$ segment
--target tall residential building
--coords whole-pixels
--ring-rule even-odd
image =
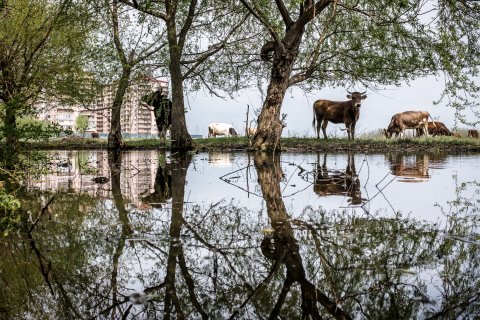
[[[38,118],[58,123],[65,129],[71,129],[75,131],[75,124],[76,118],[80,115],[86,115],[89,119],[89,124],[87,132],[95,132],[108,134],[110,130],[111,107],[115,96],[116,83],[105,85],[99,95],[87,106],[79,104],[73,105],[63,104],[57,101],[52,101],[45,99],[37,103],[37,109],[41,110]],[[153,78],[146,78],[136,81],[130,85],[125,94],[121,114],[121,123],[122,133],[127,135],[140,136],[157,135],[158,131],[156,125],[155,118],[152,110],[145,107],[140,104],[141,97],[149,93],[158,89],[168,92],[168,82],[166,81]]]

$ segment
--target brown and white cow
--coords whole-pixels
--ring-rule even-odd
[[[468,133],[467,137],[478,138],[479,138],[479,132],[477,130],[473,129],[470,129],[469,128]]]
[[[442,135],[447,136],[452,136],[452,132],[444,125],[444,123],[438,121],[434,121],[434,122],[430,121],[429,123],[428,121],[428,134],[434,136]],[[417,128],[416,131],[417,136],[421,136],[424,134],[423,129],[424,128]]]
[[[405,129],[411,129],[422,128],[428,137],[428,118],[433,120],[428,112],[424,111],[405,111],[407,112],[398,113],[393,116],[391,120],[387,129],[384,129],[384,133],[387,138],[389,138],[395,133],[397,137],[399,135],[403,138]]]
[[[223,135],[227,137],[233,136],[235,137],[238,135],[232,125],[224,123],[212,123],[208,125],[208,137],[215,137],[218,135]]]
[[[351,100],[341,102],[326,100],[317,100],[313,105],[313,120],[312,125],[317,134],[317,138],[319,138],[320,130],[320,125],[325,139],[327,139],[326,130],[329,121],[335,124],[344,123],[348,133],[348,139],[354,140],[355,130],[355,125],[359,118],[361,104],[362,100],[368,98],[365,94],[366,91],[361,93],[357,92],[350,93],[346,96]]]

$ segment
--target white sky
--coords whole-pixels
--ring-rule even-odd
[[[362,103],[360,118],[356,128],[356,135],[387,127],[392,115],[396,113],[411,110],[421,110],[428,111],[435,120],[441,121],[451,129],[454,125],[454,109],[446,107],[444,103],[434,106],[433,101],[438,99],[444,87],[443,82],[432,77],[428,77],[412,81],[409,86],[405,84],[402,86],[376,92],[367,91],[368,98]],[[257,90],[245,90],[236,95],[236,100],[226,100],[200,92],[196,93],[191,93],[185,98],[186,105],[190,107],[186,115],[188,129],[191,134],[202,134],[206,136],[208,124],[214,122],[222,122],[232,124],[239,133],[244,133],[247,104],[251,106],[260,107],[262,102]],[[312,122],[313,116],[313,102],[319,99],[325,99],[337,101],[347,100],[345,89],[325,89],[312,94],[305,95],[302,90],[297,88],[287,91],[282,108],[282,112],[287,114],[287,126],[283,132],[283,136],[313,136]],[[346,137],[346,131],[340,131],[345,126],[329,123],[326,134]],[[254,117],[251,110],[250,119]],[[361,92],[361,87],[356,89]]]

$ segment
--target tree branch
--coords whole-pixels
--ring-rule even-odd
[[[133,1],[133,3],[127,0],[121,0],[119,1],[125,4],[140,11],[155,17],[157,17],[165,21],[166,21],[167,17],[167,16],[165,13],[139,6],[137,1]]]
[[[284,0],[275,0],[276,3],[284,22],[288,30],[293,24],[294,23],[291,18],[287,9],[283,1]]]
[[[191,0],[190,3],[188,14],[185,22],[179,34],[178,44],[181,51],[182,50],[183,52],[183,48],[186,40],[186,36],[192,24],[193,19],[195,15],[195,11],[197,3],[197,0]]]

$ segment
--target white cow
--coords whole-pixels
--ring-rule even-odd
[[[225,135],[226,137],[233,136],[237,136],[237,132],[235,130],[232,125],[224,123],[212,123],[208,125],[208,137],[215,137],[218,135]]]

